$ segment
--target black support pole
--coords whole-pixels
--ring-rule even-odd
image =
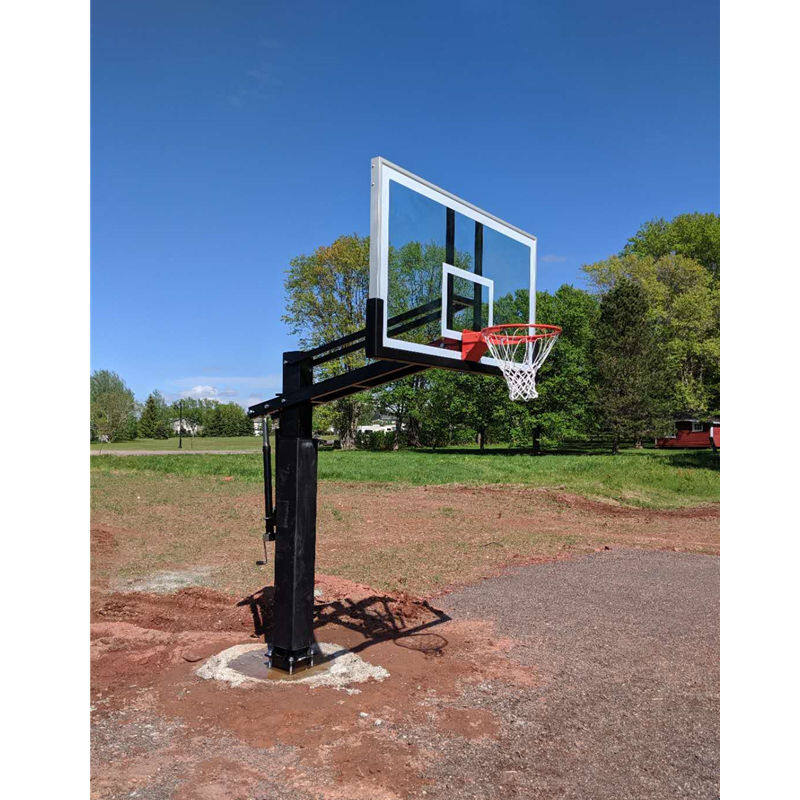
[[[274,620],[271,647],[272,666],[289,672],[313,662],[314,649],[313,620],[316,525],[317,444],[312,435],[312,404],[309,400],[286,409],[281,415],[276,438],[276,523]],[[283,378],[283,391],[286,396],[309,387],[314,383],[311,359],[298,352],[284,353]]]

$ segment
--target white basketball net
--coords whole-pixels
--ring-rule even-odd
[[[485,329],[483,337],[491,356],[498,361],[503,375],[508,385],[510,399],[527,401],[538,398],[535,382],[537,372],[546,359],[562,330],[553,325],[547,327],[530,324],[515,326],[503,326]]]

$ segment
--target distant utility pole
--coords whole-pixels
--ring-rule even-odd
[[[182,449],[182,423],[183,419],[182,414],[182,400],[179,400],[179,446],[178,444],[179,449]]]

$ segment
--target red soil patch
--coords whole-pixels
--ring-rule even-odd
[[[593,500],[582,496],[546,489],[535,489],[546,497],[565,508],[573,510],[593,512],[602,515],[618,517],[639,518],[668,520],[679,519],[719,519],[719,505],[712,505],[673,509],[661,509],[641,508],[622,505],[608,501]],[[488,487],[486,491],[493,492],[494,488]]]
[[[442,730],[454,733],[465,738],[478,738],[482,736],[495,736],[498,731],[498,721],[491,712],[481,709],[446,708],[441,712],[439,726]]]
[[[248,604],[209,590],[185,590],[172,596],[120,595],[98,599],[92,615],[92,690],[96,724],[108,715],[127,713],[129,726],[146,725],[154,714],[174,731],[166,749],[155,746],[148,763],[179,770],[183,782],[175,796],[187,800],[253,795],[265,772],[226,757],[222,743],[234,743],[248,753],[294,753],[285,763],[272,759],[273,777],[298,788],[310,780],[323,797],[360,798],[367,800],[413,796],[426,782],[422,774],[426,753],[402,737],[401,731],[417,731],[432,724],[439,734],[457,740],[497,735],[498,726],[490,711],[452,708],[466,685],[489,681],[535,680],[531,672],[503,659],[510,642],[496,638],[485,623],[452,622],[425,601],[406,595],[377,594],[363,585],[347,585],[344,580],[319,576],[323,595],[317,603],[319,641],[333,641],[356,650],[362,658],[388,669],[389,680],[357,685],[358,694],[301,685],[260,685],[237,689],[197,678],[195,657],[206,657],[236,643],[252,641],[253,621]],[[138,754],[122,761],[96,757],[92,776],[97,788],[142,786]],[[221,744],[198,746],[199,740]]]
[[[230,596],[213,590],[198,588],[187,588],[170,595],[163,595],[136,593],[118,593],[97,598],[92,609],[92,617],[98,621],[111,621],[133,622],[143,627],[164,631],[178,632],[183,631],[252,631],[251,619],[247,609],[231,603]]]
[[[116,536],[114,530],[106,526],[99,525],[91,529],[91,549],[93,557],[108,553],[114,549],[116,545]]]
[[[348,747],[336,748],[331,760],[337,780],[343,784],[351,786],[360,786],[361,790],[355,797],[371,798],[383,788],[390,787],[396,793],[402,796],[413,794],[420,784],[418,770],[423,762],[420,756],[419,748],[409,743],[401,747],[395,742],[373,734],[365,734],[358,743]]]
[[[174,800],[245,800],[252,797],[252,788],[259,776],[257,771],[222,757],[214,757],[198,765],[192,782],[181,785],[174,796]]]

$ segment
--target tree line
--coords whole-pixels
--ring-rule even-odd
[[[566,440],[602,438],[615,451],[622,441],[642,441],[671,431],[676,417],[708,418],[720,414],[719,370],[720,218],[715,214],[694,213],[646,222],[615,255],[582,268],[589,290],[565,284],[553,292],[537,292],[537,322],[559,324],[564,331],[537,377],[538,399],[529,403],[510,402],[502,379],[434,369],[314,409],[315,431],[326,436],[332,431],[343,447],[438,447],[473,442],[493,442],[534,449],[557,446]],[[369,238],[352,234],[291,260],[285,282],[287,305],[283,319],[306,349],[363,329],[369,277]],[[181,412],[177,401],[169,403],[155,390],[142,405],[116,373],[101,369],[91,374],[91,438],[113,441],[173,436]],[[252,435],[252,424],[239,404],[187,398],[181,402],[185,433],[207,436]],[[415,289],[441,268],[442,255],[433,244],[414,243],[390,256],[391,265],[406,282],[409,307],[413,306]],[[526,290],[495,299],[495,320],[526,322],[529,304]],[[316,381],[365,364],[364,351],[354,351],[316,368]],[[393,431],[358,435],[358,426],[378,418],[392,420]]]
[[[212,436],[240,436],[253,434],[253,424],[242,407],[235,403],[221,403],[215,400],[186,398],[168,404],[159,390],[153,391],[143,403],[138,403],[124,381],[117,373],[106,370],[97,370],[90,375],[90,437],[92,441],[124,441],[139,438],[165,439],[177,435],[179,426],[183,435]]]
[[[715,214],[694,213],[646,222],[614,256],[581,268],[591,288],[586,290],[565,284],[553,293],[537,292],[537,322],[559,324],[564,331],[536,380],[540,398],[527,404],[509,401],[503,380],[446,370],[429,370],[380,388],[341,399],[315,409],[315,427],[320,431],[333,430],[344,447],[442,446],[470,442],[501,442],[538,449],[572,439],[604,438],[614,453],[622,441],[637,441],[671,432],[676,417],[687,416],[706,418],[720,414],[719,368],[720,218]],[[283,319],[307,349],[363,328],[369,269],[369,237],[348,235],[291,261],[285,283],[288,305]],[[495,319],[527,322],[528,294],[521,291],[495,300]],[[318,368],[317,380],[364,364],[364,353],[354,352]],[[425,257],[426,244],[412,243],[423,257],[411,258],[402,251],[390,256],[390,265],[441,263],[438,252]],[[357,437],[357,426],[378,416],[394,420],[394,432]]]

